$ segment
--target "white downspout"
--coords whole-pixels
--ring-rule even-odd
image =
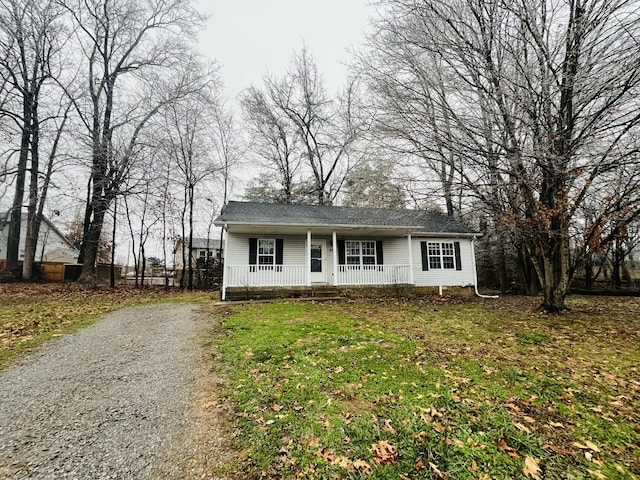
[[[481,298],[494,299],[500,298],[498,295],[484,295],[479,293],[478,288],[477,274],[475,256],[475,251],[474,242],[475,238],[471,238],[472,261],[473,266],[474,286],[474,290],[476,295]]]

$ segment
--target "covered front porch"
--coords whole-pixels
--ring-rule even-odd
[[[323,286],[341,287],[414,285],[411,232],[398,232],[397,227],[393,230],[381,228],[373,229],[351,228],[335,229],[328,231],[320,229],[292,232],[290,226],[286,232],[271,229],[267,232],[256,228],[241,233],[247,236],[249,262],[225,262],[223,282],[223,297],[227,289],[259,289],[263,287],[285,288]],[[284,233],[286,240],[277,239]]]

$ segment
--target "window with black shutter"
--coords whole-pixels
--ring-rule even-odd
[[[462,270],[460,247],[460,242],[445,242],[423,241],[421,245],[422,271],[445,269],[446,270]]]

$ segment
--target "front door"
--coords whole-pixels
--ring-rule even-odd
[[[326,244],[325,240],[312,240],[310,247],[311,267],[311,283],[326,283],[326,271],[324,254],[326,250]]]

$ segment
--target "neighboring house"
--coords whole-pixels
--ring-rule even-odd
[[[79,252],[53,224],[48,218],[43,217],[40,228],[35,260],[37,262],[77,263]],[[8,215],[7,212],[0,214],[0,260],[6,260],[7,248],[8,222]],[[24,256],[25,242],[27,226],[27,214],[23,212],[21,222],[21,231],[19,247],[19,260],[23,260]]]
[[[476,276],[473,240],[478,234],[466,226],[442,214],[416,210],[392,210],[302,205],[291,205],[233,201],[228,203],[213,224],[224,229],[226,235],[222,299],[256,296],[280,288],[296,291],[323,286],[339,289],[358,287],[386,286],[433,287],[476,286]]]
[[[211,258],[215,259],[220,258],[220,239],[194,238],[192,240],[192,252],[193,266],[195,267],[197,259],[204,259]],[[182,238],[177,240],[175,250],[175,266],[176,270],[182,270],[183,266],[182,251]],[[185,239],[185,255],[188,255],[188,239]]]

